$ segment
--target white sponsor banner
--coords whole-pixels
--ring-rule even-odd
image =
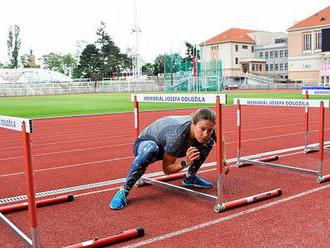
[[[234,103],[236,106],[239,99],[240,104],[243,105],[255,105],[274,106],[278,106],[297,107],[320,107],[321,102],[324,102],[324,107],[329,108],[329,100],[317,100],[297,99],[271,99],[251,98],[234,98]]]
[[[0,114],[0,128],[4,128],[18,131],[22,131],[22,126],[23,122],[25,122],[26,128],[26,132],[28,133],[32,133],[32,121],[28,119],[19,118],[15,117],[7,116],[1,116]]]
[[[302,90],[302,94],[304,95],[306,94],[306,90],[307,91],[309,95],[330,95],[330,89],[309,89],[305,90]]]
[[[131,97],[131,101],[134,101],[134,97],[136,96],[138,102],[153,102],[174,103],[211,103],[215,104],[216,102],[216,97],[219,96],[220,98],[220,103],[225,105],[227,101],[226,94],[132,94]]]

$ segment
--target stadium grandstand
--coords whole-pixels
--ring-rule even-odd
[[[96,93],[119,92],[130,92],[153,91],[163,91],[164,86],[161,82],[151,79],[132,79],[114,80],[108,79],[97,81],[93,81],[90,79],[73,79],[61,73],[54,71],[44,69],[30,68],[22,68],[18,69],[0,69],[0,96],[16,96],[39,95],[54,95],[73,94]]]

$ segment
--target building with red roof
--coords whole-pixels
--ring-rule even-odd
[[[298,22],[288,29],[288,48],[289,60],[288,58],[289,80],[303,82],[307,84],[323,84],[330,85],[330,5],[324,9],[303,20]]]

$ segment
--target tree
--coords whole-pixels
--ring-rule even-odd
[[[121,71],[129,66],[131,67],[131,63],[128,58],[127,54],[121,54],[119,47],[117,47],[110,36],[106,31],[106,24],[102,21],[100,26],[97,30],[96,34],[98,37],[96,44],[100,51],[101,59],[102,63],[101,72],[102,77],[110,77],[115,74],[119,74]]]
[[[149,75],[147,76],[153,75],[154,67],[154,65],[150,63],[147,63],[143,65],[142,68],[142,72],[147,75]]]
[[[82,52],[80,56],[80,60],[77,69],[74,70],[74,75],[76,76],[80,73],[81,76],[85,78],[91,78],[92,80],[96,80],[101,78],[102,61],[100,51],[94,44],[88,44]]]
[[[175,53],[170,55],[168,54],[162,55],[158,55],[154,61],[153,67],[154,67],[153,73],[154,75],[158,75],[160,73],[175,73],[181,70],[182,70],[181,65],[182,60],[183,60],[182,56],[177,53]]]
[[[98,38],[96,42],[100,50],[101,58],[102,62],[101,73],[103,77],[107,77],[109,76],[116,71],[117,71],[117,59],[120,53],[120,51],[118,47],[116,47],[110,36],[106,31],[106,24],[103,22],[101,22],[100,26],[97,30],[96,34]]]
[[[164,73],[164,67],[167,68],[166,67],[166,63],[165,66],[164,66],[165,60],[165,55],[158,55],[154,61],[153,68],[154,66],[153,74],[156,75],[163,73]]]
[[[20,34],[20,30],[19,26],[15,25],[9,28],[8,38],[7,43],[8,50],[9,64],[11,68],[17,68],[18,66],[18,58],[19,52],[21,45],[21,41],[19,36]]]
[[[51,70],[60,72],[68,76],[72,76],[73,71],[75,67],[76,67],[78,63],[76,58],[70,54],[63,55],[61,54],[51,53],[43,56],[43,64],[46,69],[50,69]]]

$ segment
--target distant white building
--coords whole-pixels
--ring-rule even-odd
[[[287,33],[269,33],[270,37],[267,43],[263,43],[256,39],[257,44],[255,51],[255,55],[257,58],[264,59],[265,63],[265,67],[264,74],[271,77],[284,79],[288,79],[288,52]]]
[[[256,31],[251,30],[232,28],[209,39],[201,44],[202,55],[201,60],[205,62],[221,60],[222,64],[223,72],[224,77],[239,77],[242,71],[242,67],[240,63],[241,59],[251,58],[254,57],[254,51],[256,42],[247,34]]]
[[[259,75],[263,75],[281,78],[287,78],[287,56],[287,37],[286,33],[280,32],[274,32],[258,31],[243,29],[233,28],[215,36],[201,44],[202,54],[202,61],[206,62],[216,60],[221,60],[223,68],[223,75],[226,77],[241,77],[243,73],[250,73]]]

